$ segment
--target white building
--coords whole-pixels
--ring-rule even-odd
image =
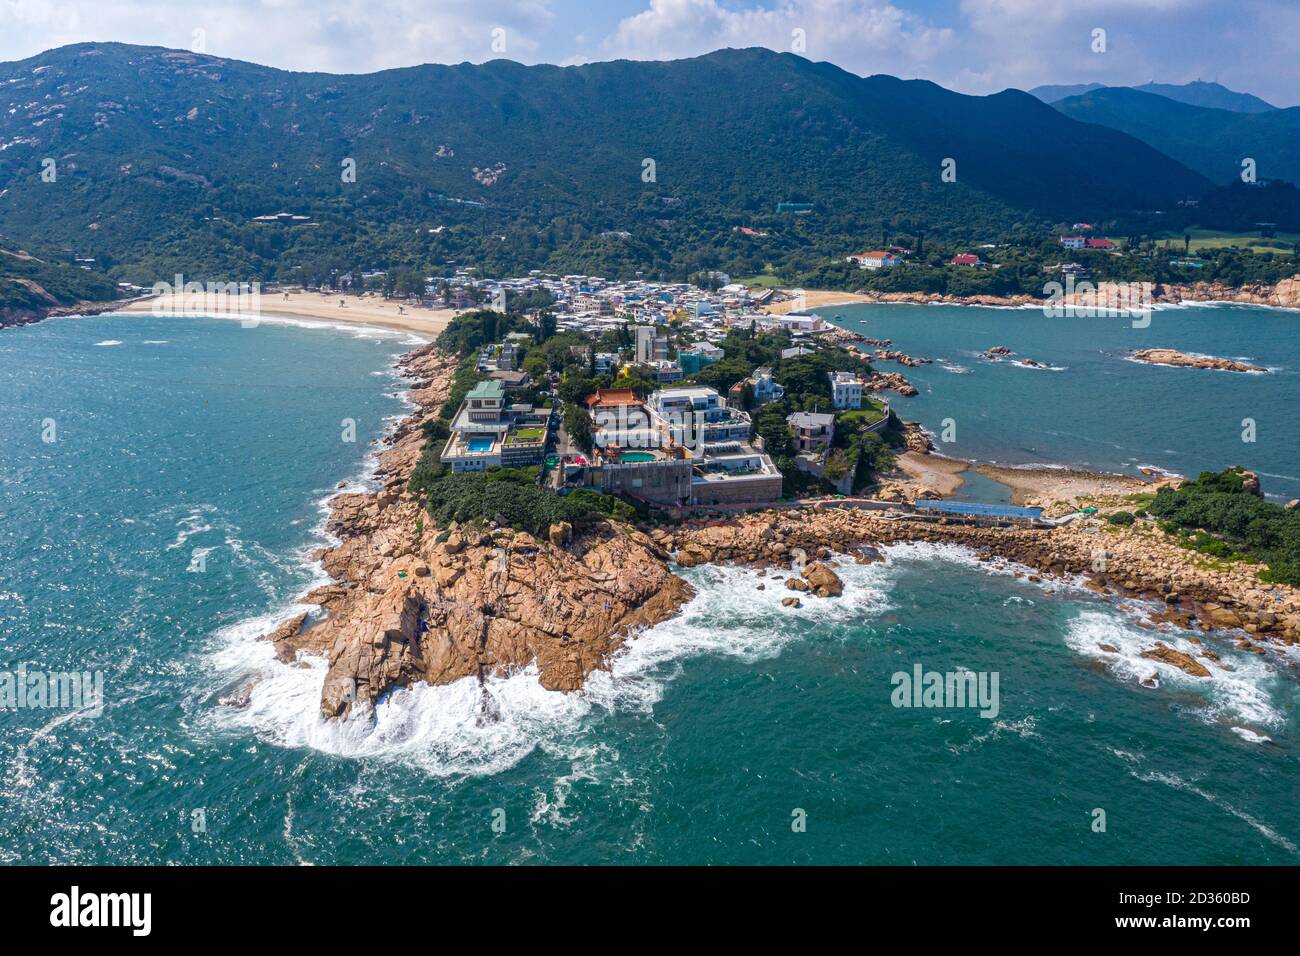
[[[861,405],[863,392],[863,383],[855,373],[849,372],[833,372],[829,374],[831,380],[833,393],[833,406],[837,409],[859,409]]]
[[[675,441],[692,448],[711,443],[747,440],[752,428],[752,421],[746,413],[728,407],[718,392],[710,387],[698,386],[662,389],[652,393],[646,405],[658,425]]]
[[[813,314],[793,313],[776,317],[780,326],[791,332],[818,332],[826,328],[826,323],[819,315]]]
[[[861,269],[876,270],[896,266],[902,261],[900,257],[885,251],[872,251],[854,254],[847,257],[846,261],[856,265]]]

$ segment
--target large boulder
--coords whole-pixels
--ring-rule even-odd
[[[835,572],[826,564],[819,562],[809,563],[803,573],[803,577],[806,581],[809,589],[821,597],[840,596],[843,592],[843,582]]]
[[[1162,643],[1158,642],[1154,648],[1142,651],[1140,656],[1149,659],[1158,660],[1176,667],[1195,677],[1210,677],[1211,673],[1203,664],[1188,655],[1173,649]]]

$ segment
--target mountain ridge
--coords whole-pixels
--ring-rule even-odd
[[[1077,122],[1020,90],[972,98],[924,80],[856,76],[831,65],[758,48],[721,51],[677,61],[615,61],[570,67],[526,66],[509,61],[405,67],[368,74],[295,73],[192,52],[115,44],[77,44],[0,66],[0,229],[92,257],[143,284],[179,269],[240,277],[282,277],[285,269],[388,265],[411,261],[505,270],[538,267],[681,275],[704,267],[754,268],[843,253],[893,229],[961,237],[1166,206],[1211,188],[1208,179],[1127,134]],[[308,217],[298,226],[261,225],[255,218],[284,211]],[[47,184],[38,175],[44,158],[55,161],[58,180]],[[806,215],[778,212],[780,203],[811,204]],[[945,159],[956,159],[956,182],[941,179]],[[354,159],[357,181],[344,183],[340,167]],[[743,225],[768,234],[761,241],[735,231]],[[1095,164],[1094,153],[1123,161]]]
[[[1215,181],[1229,184],[1241,175],[1243,158],[1255,158],[1258,178],[1300,182],[1300,106],[1248,114],[1179,103],[1155,94],[1124,88],[1108,88],[1061,100],[1052,106],[1074,119],[1102,125],[1130,134]]]
[[[1182,104],[1246,113],[1268,112],[1279,108],[1257,96],[1232,90],[1217,83],[1197,80],[1184,84],[1166,84],[1153,82],[1137,85],[1109,85],[1095,82],[1082,84],[1042,85],[1027,91],[1033,96],[1053,105],[1065,99],[1107,89],[1128,89],[1159,96]]]

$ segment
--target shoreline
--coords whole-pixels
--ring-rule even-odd
[[[822,309],[863,304],[949,305],[992,308],[1047,308],[1051,302],[1046,298],[1027,294],[962,296],[945,293],[814,290],[779,287],[778,291],[795,297],[762,307],[769,315],[781,315],[796,311]],[[1196,305],[1244,305],[1288,311],[1300,311],[1300,274],[1271,286],[1247,285],[1235,288],[1215,283],[1187,283],[1163,285],[1158,294],[1153,294],[1151,306],[1156,310]],[[1089,306],[1089,299],[1077,292],[1073,299],[1080,308]],[[1100,290],[1113,283],[1098,283]]]
[[[387,691],[421,682],[440,686],[468,677],[506,676],[536,666],[540,685],[549,690],[580,691],[592,671],[609,669],[612,657],[641,630],[676,616],[695,593],[675,569],[707,563],[794,570],[792,548],[798,546],[825,563],[894,543],[925,542],[962,546],[984,559],[1008,560],[1029,579],[1071,579],[1115,602],[1134,598],[1150,602],[1153,626],[1172,626],[1192,640],[1198,630],[1238,630],[1237,647],[1263,654],[1268,641],[1294,645],[1300,638],[1300,593],[1258,583],[1254,566],[1205,567],[1148,523],[1122,529],[1082,522],[1053,529],[970,526],[946,519],[928,521],[819,504],[788,511],[757,511],[706,527],[617,525],[603,519],[586,528],[557,528],[540,537],[494,524],[438,528],[404,485],[424,446],[420,423],[437,414],[455,362],[429,343],[402,355],[395,364],[412,382],[408,394],[415,407],[384,437],[373,474],[377,491],[339,493],[328,498],[325,531],[338,541],[317,554],[329,579],[296,602],[321,609],[291,616],[266,635],[282,664],[292,666],[300,653],[326,655],[329,665],[321,693],[321,716],[346,719],[357,705],[370,710]],[[1020,494],[1041,493],[1050,481],[1117,482],[1112,490],[1153,489],[1154,482],[1061,469],[1002,468],[913,452],[915,460],[960,485],[960,474],[971,467],[1021,482]],[[1193,675],[1205,664],[1158,647],[1152,653]],[[1116,550],[1108,571],[1095,572],[1097,547]]]
[[[373,295],[362,297],[346,294],[321,295],[316,293],[294,292],[262,295],[253,319],[271,321],[279,319],[410,332],[431,341],[460,313],[451,309],[428,309]],[[250,317],[236,312],[204,311],[204,297],[173,294],[166,296],[147,296],[129,300],[123,307],[104,310],[126,315],[145,314],[242,319]],[[236,304],[241,300],[231,297]]]

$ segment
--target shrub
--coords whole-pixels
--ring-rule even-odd
[[[447,474],[429,481],[422,489],[428,496],[427,510],[441,526],[451,522],[498,521],[509,527],[539,535],[544,535],[551,525],[565,521],[575,524],[605,516],[626,521],[636,517],[635,508],[623,501],[584,488],[564,497],[548,489],[538,489],[532,470],[499,469],[483,474]]]
[[[1121,511],[1111,514],[1107,519],[1110,524],[1124,526],[1135,524],[1135,516],[1131,513],[1126,511]]]
[[[1300,513],[1259,497],[1241,469],[1233,468],[1218,473],[1206,472],[1178,489],[1161,489],[1149,507],[1150,512],[1160,520],[1162,528],[1188,535],[1190,548],[1215,557],[1239,557],[1270,565],[1262,576],[1265,581],[1300,586]]]

